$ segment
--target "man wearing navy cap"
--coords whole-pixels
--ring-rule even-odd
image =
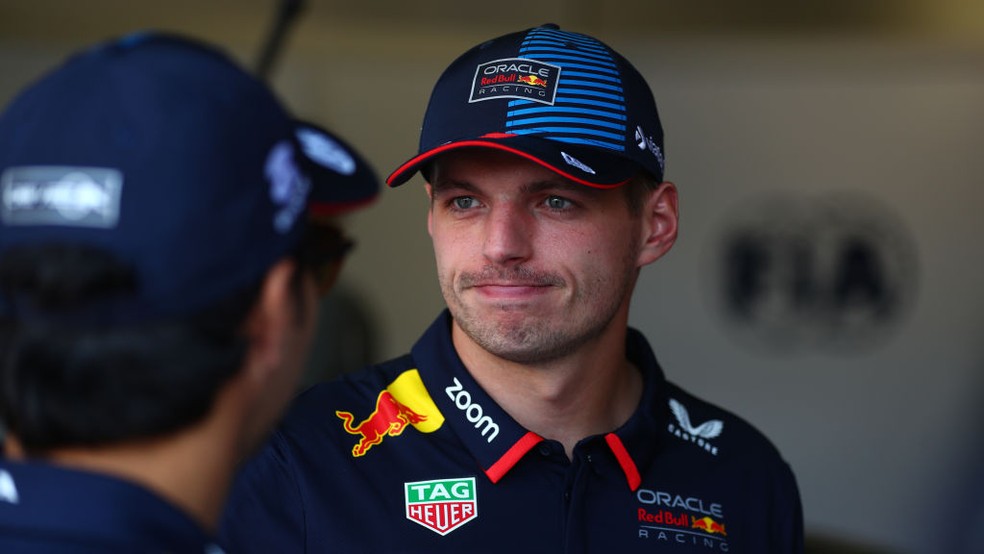
[[[483,42],[454,61],[437,81],[423,122],[419,153],[389,176],[388,184],[397,187],[421,171],[431,203],[427,219],[446,309],[406,355],[302,394],[261,455],[249,465],[234,488],[221,536],[243,552],[541,552],[794,553],[803,551],[801,506],[793,473],[772,444],[744,420],[667,382],[645,337],[627,326],[630,300],[640,269],[662,257],[675,242],[678,222],[677,189],[664,179],[663,132],[650,88],[628,61],[597,39],[546,25]]]
[[[327,289],[344,253],[344,245],[317,240],[307,222],[318,211],[349,208],[374,197],[378,182],[363,160],[323,129],[291,118],[269,89],[211,46],[165,34],[143,33],[93,46],[77,54],[21,93],[0,115],[0,417],[7,432],[0,468],[0,553],[155,552],[220,553],[213,537],[235,467],[263,441],[294,392],[313,328],[318,287]]]

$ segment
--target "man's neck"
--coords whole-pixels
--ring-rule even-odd
[[[45,453],[41,459],[60,466],[110,475],[142,486],[182,510],[209,532],[215,532],[238,459],[238,453],[242,446],[236,443],[237,435],[229,429],[230,419],[214,410],[205,420],[190,428],[165,437],[135,441],[99,447],[73,447],[59,448]],[[8,454],[17,459],[26,458],[16,439],[7,449]]]
[[[576,443],[586,437],[612,431],[627,421],[638,405],[641,397],[643,385],[641,373],[625,358],[625,330],[608,333],[566,357],[539,364],[524,364],[502,359],[486,351],[475,343],[457,326],[452,325],[452,337],[457,351],[465,366],[483,389],[515,420],[529,430],[545,438],[560,441],[570,459]]]

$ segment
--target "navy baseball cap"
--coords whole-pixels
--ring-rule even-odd
[[[98,44],[74,55],[25,90],[0,115],[0,256],[13,247],[54,243],[87,245],[104,250],[135,269],[136,290],[127,296],[70,316],[76,319],[115,323],[157,320],[192,314],[257,283],[274,263],[295,248],[304,233],[312,193],[326,203],[347,203],[345,196],[332,197],[333,191],[364,190],[378,186],[374,173],[359,166],[365,161],[354,157],[355,170],[339,172],[323,160],[304,156],[299,136],[313,129],[290,116],[269,88],[213,46],[175,35],[145,32]],[[0,299],[0,310],[15,319],[33,309],[10,297]]]
[[[339,216],[364,208],[378,198],[381,182],[371,164],[343,138],[323,127],[311,121],[297,120],[296,136],[306,159],[311,162],[309,168],[314,182],[309,201],[309,213],[313,218]]]
[[[643,77],[623,56],[593,37],[561,30],[553,23],[492,39],[467,51],[447,68],[434,87],[424,119],[418,154],[394,171],[386,181],[392,187],[402,185],[438,155],[459,148],[492,148],[507,151],[534,161],[568,179],[591,187],[606,188],[621,186],[642,169],[661,182],[664,173],[663,132],[651,90]]]

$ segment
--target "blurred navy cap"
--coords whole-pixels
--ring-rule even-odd
[[[76,54],[19,94],[0,115],[0,257],[11,247],[54,243],[88,245],[107,251],[136,270],[137,290],[116,304],[112,318],[121,321],[153,320],[191,314],[258,282],[270,267],[297,245],[304,231],[312,192],[324,202],[348,202],[356,172],[349,174],[318,170],[325,165],[305,157],[297,135],[305,132],[269,89],[216,48],[189,38],[147,31],[96,45]],[[362,187],[376,187],[375,174],[362,172]],[[105,321],[106,313],[93,316]]]
[[[377,199],[380,189],[380,181],[377,174],[368,161],[343,138],[314,122],[298,120],[296,134],[306,159],[310,161],[310,169],[315,185],[311,191],[309,212],[313,217],[343,215],[367,206]]]

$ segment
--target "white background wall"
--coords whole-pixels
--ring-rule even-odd
[[[679,185],[683,217],[679,242],[668,256],[643,272],[631,320],[650,337],[669,376],[694,392],[739,413],[766,432],[786,455],[799,479],[810,534],[837,536],[901,552],[952,552],[949,542],[974,512],[956,501],[971,483],[971,469],[981,467],[984,347],[981,342],[984,270],[980,247],[984,132],[984,44],[947,1],[910,28],[915,2],[900,2],[894,18],[844,14],[847,28],[804,25],[802,13],[791,20],[806,28],[777,32],[773,25],[750,25],[747,15],[733,33],[719,13],[709,30],[692,11],[678,16],[674,33],[661,32],[652,6],[645,9],[651,29],[631,16],[583,2],[552,2],[511,13],[484,20],[462,5],[453,10],[413,13],[395,1],[359,8],[327,2],[312,4],[288,43],[273,83],[291,109],[342,132],[374,162],[382,177],[412,154],[432,81],[455,55],[481,40],[548,20],[597,35],[634,61],[653,86],[667,134],[668,178]],[[769,219],[757,197],[779,193],[806,201],[845,191],[864,194],[878,208],[898,217],[913,248],[915,288],[903,317],[878,343],[850,351],[818,347],[780,352],[744,341],[720,311],[712,272],[727,223],[743,215]],[[218,42],[247,64],[253,58],[275,2],[194,2],[178,0],[167,7],[102,0],[81,6],[50,0],[22,4],[0,0],[0,102],[77,45],[137,27],[165,27]],[[417,179],[401,189],[386,190],[378,203],[347,221],[359,244],[347,267],[343,285],[363,302],[378,327],[377,358],[402,354],[442,307],[425,227],[425,197]],[[450,3],[424,2],[419,10],[448,8]],[[870,20],[895,23],[861,25]]]
[[[967,512],[948,505],[951,486],[982,441],[981,399],[984,394],[982,327],[984,264],[979,240],[984,224],[978,212],[984,168],[984,91],[983,56],[900,44],[888,51],[881,44],[818,42],[684,50],[669,69],[655,55],[643,64],[643,74],[655,77],[668,133],[669,176],[680,186],[683,221],[680,242],[668,258],[644,274],[632,319],[652,336],[668,373],[685,385],[747,416],[776,441],[798,473],[808,522],[813,530],[843,533],[907,551],[948,552],[941,541],[961,526],[972,525]],[[868,199],[899,216],[915,246],[916,292],[898,327],[873,346],[850,353],[823,346],[784,354],[739,342],[709,295],[716,293],[702,276],[720,238],[723,223],[761,194],[779,192],[808,199],[843,191],[864,192]],[[945,513],[961,522],[949,529],[938,518]]]

